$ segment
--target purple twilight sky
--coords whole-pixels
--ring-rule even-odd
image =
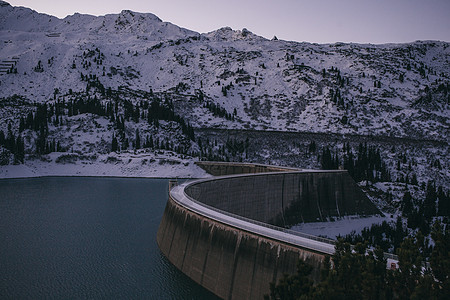
[[[102,15],[119,12],[125,9],[140,12],[151,12],[163,20],[201,33],[208,32],[227,26],[236,29],[246,28],[256,34],[269,38],[276,35],[279,39],[320,43],[349,42],[362,43],[400,43],[418,40],[433,40],[450,41],[450,0],[277,0],[191,0],[63,0],[5,0],[14,6],[23,6],[61,18],[76,12],[95,15]]]

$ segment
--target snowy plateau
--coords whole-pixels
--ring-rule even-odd
[[[426,182],[432,180],[447,191],[450,185],[449,160],[450,43],[437,41],[420,41],[404,44],[315,44],[262,38],[245,29],[235,31],[227,27],[201,34],[161,20],[153,14],[128,11],[98,17],[76,13],[61,19],[0,1],[0,129],[3,133],[3,143],[0,147],[0,178],[60,175],[162,177],[208,177],[194,162],[204,159],[244,161],[306,168],[320,168],[325,149],[330,149],[337,167],[343,166],[344,155],[371,147],[382,159],[390,179],[358,182],[382,211],[394,214],[402,207],[399,202],[407,187],[416,198],[423,197]]]

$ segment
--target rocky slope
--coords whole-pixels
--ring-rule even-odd
[[[4,2],[0,7],[0,29],[2,40],[0,55],[4,68],[13,62],[13,73],[0,76],[2,98],[18,93],[33,101],[44,102],[54,98],[55,90],[60,98],[72,91],[84,91],[87,84],[81,80],[80,74],[95,75],[105,87],[124,87],[137,90],[173,93],[175,109],[197,127],[246,128],[288,131],[330,132],[415,137],[446,140],[449,132],[449,113],[450,49],[448,43],[431,41],[384,45],[336,44],[322,45],[263,39],[244,29],[235,31],[227,27],[207,34],[199,34],[162,21],[154,15],[124,11],[119,14],[98,17],[77,14],[61,19],[38,13],[26,8],[11,7]],[[203,104],[207,101],[211,101],[235,116],[233,121],[215,117]]]

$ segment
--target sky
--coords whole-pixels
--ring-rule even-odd
[[[236,30],[246,28],[256,34],[270,39],[275,36],[280,39],[302,42],[321,43],[347,42],[380,44],[385,43],[402,43],[420,40],[437,40],[450,42],[450,0],[220,0],[76,0],[5,0],[14,6],[23,6],[61,18],[76,12],[94,15],[102,15],[120,12],[125,9],[138,12],[153,13],[163,20],[200,33],[209,32],[227,26]]]

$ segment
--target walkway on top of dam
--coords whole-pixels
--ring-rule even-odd
[[[173,187],[170,191],[171,198],[185,208],[205,217],[224,224],[261,236],[278,241],[281,241],[291,245],[303,248],[324,254],[332,255],[335,251],[335,241],[328,239],[306,234],[299,232],[282,228],[247,218],[221,210],[195,200],[185,193],[187,187],[212,179],[203,179],[181,184]],[[249,175],[235,175],[232,177],[243,177]],[[220,179],[222,177],[216,177],[214,180]]]

